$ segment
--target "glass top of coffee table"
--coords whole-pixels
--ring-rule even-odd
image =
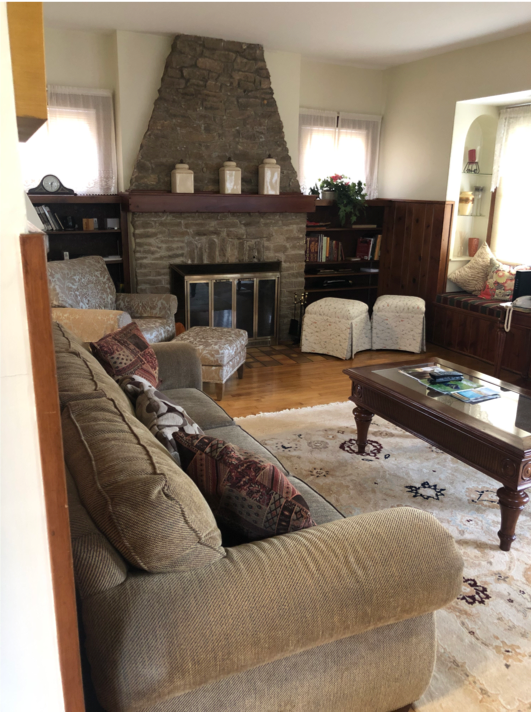
[[[436,399],[436,401],[477,419],[509,434],[525,438],[531,434],[531,398],[512,390],[510,384],[505,383],[503,387],[492,384],[489,379],[484,381],[479,377],[469,375],[463,371],[463,376],[470,389],[485,387],[500,394],[497,398],[476,403],[463,402],[448,393],[439,392],[425,382],[417,379],[423,377],[424,372],[427,378],[431,369],[436,367],[449,371],[449,366],[433,362],[422,364],[422,363],[392,368],[372,369],[372,373],[380,376],[426,397]],[[415,369],[414,377],[405,372],[410,372]]]

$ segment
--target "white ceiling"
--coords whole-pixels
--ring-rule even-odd
[[[531,2],[227,2],[44,2],[45,26],[55,28],[107,32],[121,30],[167,34],[186,33],[262,44],[267,49],[293,52],[323,61],[377,68],[385,68],[453,50],[515,35],[531,30]]]

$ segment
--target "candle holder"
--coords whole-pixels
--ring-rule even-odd
[[[468,152],[468,161],[466,164],[463,173],[473,173],[477,174],[480,173],[480,169],[479,164],[477,160],[476,153],[476,149],[470,149]]]

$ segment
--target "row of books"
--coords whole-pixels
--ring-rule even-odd
[[[345,258],[343,247],[340,241],[331,239],[323,234],[318,234],[306,237],[306,245],[305,260],[308,262],[325,262],[330,261],[332,262],[343,261]]]
[[[52,212],[48,206],[42,205],[44,206],[35,206],[35,209],[38,214],[41,221],[46,231],[60,230],[64,230],[63,224],[57,214]]]
[[[358,238],[356,250],[356,256],[358,259],[373,260],[379,260],[380,256],[382,235],[378,235],[374,237],[364,237]]]

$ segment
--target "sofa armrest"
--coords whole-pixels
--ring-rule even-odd
[[[153,575],[135,572],[120,586],[84,600],[83,608],[92,673],[103,705],[116,710],[140,708],[271,661],[362,632],[435,611],[455,599],[461,589],[462,559],[451,536],[433,516],[413,508],[404,507],[338,520],[313,528],[225,550],[227,557],[206,567],[185,572]]]
[[[170,294],[128,294],[116,293],[116,304],[117,308],[128,312],[134,321],[135,318],[164,318],[173,321],[177,308],[177,296]]]
[[[63,308],[51,308],[52,319],[64,325],[67,329],[84,342],[97,341],[105,335],[121,328],[125,326],[132,321],[131,316],[126,312],[119,310],[85,309]]]
[[[202,372],[200,359],[196,349],[192,345],[185,342],[172,341],[168,342],[151,343],[151,346],[156,354],[159,366],[160,389],[164,391],[179,388],[196,388],[201,391],[202,385]]]

